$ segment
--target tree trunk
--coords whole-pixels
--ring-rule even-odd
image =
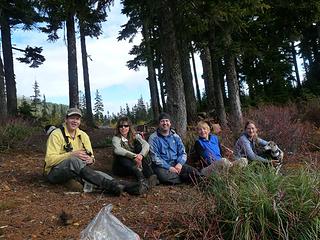
[[[228,88],[228,93],[230,105],[231,122],[231,126],[234,136],[239,136],[240,133],[242,128],[243,122],[240,99],[239,88],[239,84],[236,73],[235,59],[233,55],[229,52],[227,52],[225,57],[226,75],[227,82]]]
[[[212,66],[210,52],[208,46],[205,46],[201,52],[200,54],[200,58],[202,62],[203,73],[203,77],[205,86],[205,90],[206,94],[208,109],[212,109],[215,108],[215,103],[216,103],[214,91],[214,83],[212,70]]]
[[[167,80],[167,103],[168,111],[171,116],[173,122],[173,126],[176,127],[177,132],[183,137],[185,136],[187,127],[187,121],[186,104],[184,92],[184,88],[180,66],[178,49],[177,48],[175,32],[173,21],[173,17],[172,10],[170,6],[171,2],[167,0],[163,0],[161,3],[162,17],[160,23],[161,36],[163,45],[162,49],[163,53],[163,62],[166,67],[168,71],[169,78],[165,80]]]
[[[192,73],[190,63],[190,57],[188,47],[189,44],[186,42],[183,36],[180,36],[180,38],[178,42],[180,66],[181,66],[181,71],[184,89],[186,105],[188,107],[186,108],[187,114],[187,122],[190,124],[196,120],[197,110],[197,103],[194,90]]]
[[[7,16],[2,12],[1,21],[1,30],[2,48],[3,52],[4,70],[5,81],[6,85],[7,103],[7,111],[9,115],[13,116],[17,114],[17,94],[15,78],[14,73],[13,57],[12,53],[11,34],[10,27]]]
[[[191,51],[191,55],[193,68],[194,76],[196,87],[197,98],[199,102],[200,106],[201,104],[201,94],[199,86],[199,82],[198,80],[196,66],[195,62],[194,53],[195,52]]]
[[[226,92],[225,81],[225,67],[223,63],[223,58],[220,57],[217,61],[218,61],[218,67],[219,75],[221,90],[223,98],[224,103],[226,106],[227,101],[228,101]]]
[[[79,107],[78,79],[77,66],[76,44],[75,32],[74,15],[74,11],[70,10],[68,14],[67,20],[66,22],[67,34],[67,38],[68,60],[68,67],[69,87],[69,107]]]
[[[144,23],[142,31],[146,46],[147,60],[148,77],[149,85],[151,100],[151,106],[153,113],[153,118],[155,122],[159,118],[160,110],[159,96],[156,77],[154,65],[154,57],[150,44],[150,42],[149,25],[147,20],[144,20]]]
[[[165,83],[164,72],[161,71],[161,66],[159,66],[161,65],[157,66],[158,72],[158,79],[160,88],[160,92],[162,107],[162,111],[167,112],[167,106],[165,96],[166,96],[165,87]]]
[[[298,65],[297,63],[296,52],[293,40],[291,43],[291,51],[294,65],[296,77],[297,84],[297,88],[300,89],[301,89],[301,83],[299,73]]]
[[[5,90],[5,78],[4,73],[2,60],[0,55],[0,123],[4,121],[6,119],[7,115],[6,97]]]
[[[211,59],[212,69],[214,84],[214,91],[216,98],[216,112],[218,116],[221,125],[224,127],[227,125],[227,119],[225,109],[220,78],[218,59],[219,59],[217,54],[216,43],[215,31],[214,27],[212,27],[210,33],[210,44],[209,46]]]
[[[93,117],[92,108],[91,98],[90,83],[89,76],[88,63],[87,59],[88,59],[86,47],[85,33],[82,25],[80,22],[80,37],[81,47],[82,61],[83,75],[84,83],[84,87],[86,103],[86,112],[85,116],[87,125],[91,127],[95,126]]]

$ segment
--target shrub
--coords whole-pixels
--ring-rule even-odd
[[[39,131],[39,129],[34,127],[30,127],[30,122],[21,119],[15,118],[17,119],[11,119],[9,120],[5,123],[0,126],[0,149],[5,149],[14,148],[15,146],[19,146],[22,142],[32,135],[34,132]]]
[[[313,124],[318,128],[320,128],[320,98],[316,98],[314,99],[307,101],[309,102],[304,102],[299,104],[299,111],[302,116],[302,120]]]
[[[273,169],[260,165],[262,164],[256,163],[240,171],[235,170],[229,173],[212,175],[211,182],[208,186],[207,190],[213,194],[216,205],[215,212],[218,219],[219,227],[221,233],[224,239],[302,239],[300,240],[317,239],[320,233],[320,191],[320,176],[318,171],[307,168],[289,172],[285,175],[276,175]]]
[[[304,150],[307,146],[311,138],[314,129],[311,124],[307,123],[303,123],[299,120],[297,107],[293,105],[282,107],[272,105],[268,105],[255,109],[250,109],[245,115],[246,119],[250,119],[256,122],[257,126],[259,129],[259,135],[263,138],[267,140],[272,140],[278,143],[282,149],[294,153]]]

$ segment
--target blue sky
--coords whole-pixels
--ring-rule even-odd
[[[108,19],[103,25],[103,34],[97,39],[93,39],[87,38],[87,51],[93,60],[89,62],[89,70],[92,100],[93,101],[97,88],[101,94],[103,99],[105,112],[119,112],[120,106],[125,107],[127,102],[132,107],[141,95],[145,101],[150,101],[149,87],[146,79],[147,75],[147,70],[144,66],[138,71],[129,70],[126,66],[126,62],[134,57],[127,54],[134,44],[139,44],[142,38],[138,34],[133,43],[129,43],[125,41],[117,42],[117,37],[122,25],[127,22],[127,17],[121,14],[121,6],[119,0],[116,0],[109,14]],[[47,101],[65,104],[69,104],[68,95],[67,49],[64,36],[65,31],[61,30],[59,34],[60,38],[57,42],[47,42],[47,35],[36,30],[27,32],[17,29],[12,32],[13,43],[16,47],[23,48],[27,46],[43,46],[43,54],[46,59],[43,65],[36,69],[29,68],[28,66],[15,60],[15,69],[18,97],[23,95],[26,97],[33,95],[33,86],[35,79],[39,84],[41,94],[45,94]],[[78,37],[77,40],[79,90],[83,90],[83,84],[80,42]],[[197,61],[198,75],[202,74],[201,65],[197,57]],[[21,53],[14,52],[14,58],[20,57]],[[203,81],[199,76],[200,86],[203,86]]]

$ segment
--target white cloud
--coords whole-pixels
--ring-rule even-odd
[[[93,39],[87,38],[87,51],[93,61],[88,60],[91,91],[91,95],[93,100],[96,89],[99,89],[104,101],[105,110],[112,112],[119,112],[120,106],[124,107],[127,102],[131,108],[142,94],[144,101],[149,101],[150,97],[148,87],[148,82],[146,81],[147,71],[145,67],[140,68],[140,71],[136,72],[127,68],[126,62],[134,57],[128,54],[134,43],[138,45],[141,40],[141,36],[137,35],[132,44],[125,41],[117,41],[118,32],[120,31],[120,26],[126,23],[127,18],[119,13],[121,8],[119,1],[116,1],[115,6],[111,8],[111,12],[106,23],[103,24],[103,35],[98,39]],[[59,32],[60,39],[52,43],[47,41],[47,35],[37,31],[24,32],[16,29],[13,33],[13,43],[16,43],[16,47],[23,48],[27,45],[32,46],[43,46],[43,53],[46,59],[43,65],[36,69],[29,68],[27,65],[20,63],[15,60],[15,70],[18,96],[24,96],[28,97],[34,94],[32,86],[35,80],[39,83],[41,94],[45,94],[48,99],[63,99],[58,103],[63,103],[68,104],[68,86],[67,47],[64,39],[65,31],[64,29]],[[79,90],[83,91],[82,62],[81,58],[80,39],[77,37],[77,51]],[[196,62],[200,87],[202,91],[203,85],[203,81],[200,75],[202,71],[201,64],[198,56],[196,56]],[[122,91],[117,94],[109,91],[118,91],[114,86],[121,86]],[[14,58],[20,56],[20,53],[15,52]],[[110,95],[118,97],[110,100]],[[123,94],[124,90],[126,94]]]
[[[123,41],[117,42],[117,38],[120,26],[128,20],[125,16],[120,14],[120,5],[117,1],[112,9],[107,22],[103,24],[103,28],[104,34],[98,39],[93,39],[87,38],[87,51],[93,61],[88,60],[89,67],[90,83],[93,97],[96,89],[102,90],[115,85],[124,85],[128,88],[138,88],[142,85],[147,85],[146,76],[147,76],[146,69],[142,67],[139,72],[135,72],[126,68],[126,62],[133,57],[128,54],[134,44]],[[55,98],[68,96],[68,84],[67,47],[64,40],[64,30],[59,31],[60,39],[53,43],[48,42],[46,35],[38,31],[33,31],[25,32],[17,30],[13,32],[13,42],[16,43],[16,47],[23,48],[27,45],[34,46],[43,46],[43,53],[46,59],[43,65],[36,69],[29,68],[28,66],[15,60],[15,70],[18,96],[29,96],[33,95],[33,90],[32,86],[35,80],[39,83],[41,94],[45,94],[47,98],[53,97]],[[83,90],[82,63],[81,56],[80,41],[77,37],[77,58],[79,86],[79,90]],[[119,96],[119,102],[134,101],[131,99],[124,99],[126,96]],[[118,112],[121,104],[114,106]],[[139,44],[140,39],[136,38],[135,44]],[[21,55],[19,53],[15,53],[15,58]],[[149,94],[141,92],[144,96]],[[116,101],[112,104],[116,105]]]

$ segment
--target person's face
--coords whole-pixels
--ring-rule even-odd
[[[209,138],[209,134],[210,132],[209,127],[201,126],[202,127],[198,127],[197,130],[199,136],[203,138],[207,139]]]
[[[247,125],[246,130],[247,135],[251,138],[253,138],[257,133],[257,129],[255,125],[251,123]]]
[[[159,129],[163,132],[168,132],[170,130],[171,124],[170,120],[168,119],[161,119],[159,123]]]
[[[121,122],[119,125],[119,131],[122,136],[127,137],[129,130],[129,126],[128,122]]]
[[[68,130],[69,131],[74,131],[78,128],[79,128],[81,121],[81,117],[78,115],[72,115],[68,117],[67,117],[65,121],[66,125],[66,127]]]

